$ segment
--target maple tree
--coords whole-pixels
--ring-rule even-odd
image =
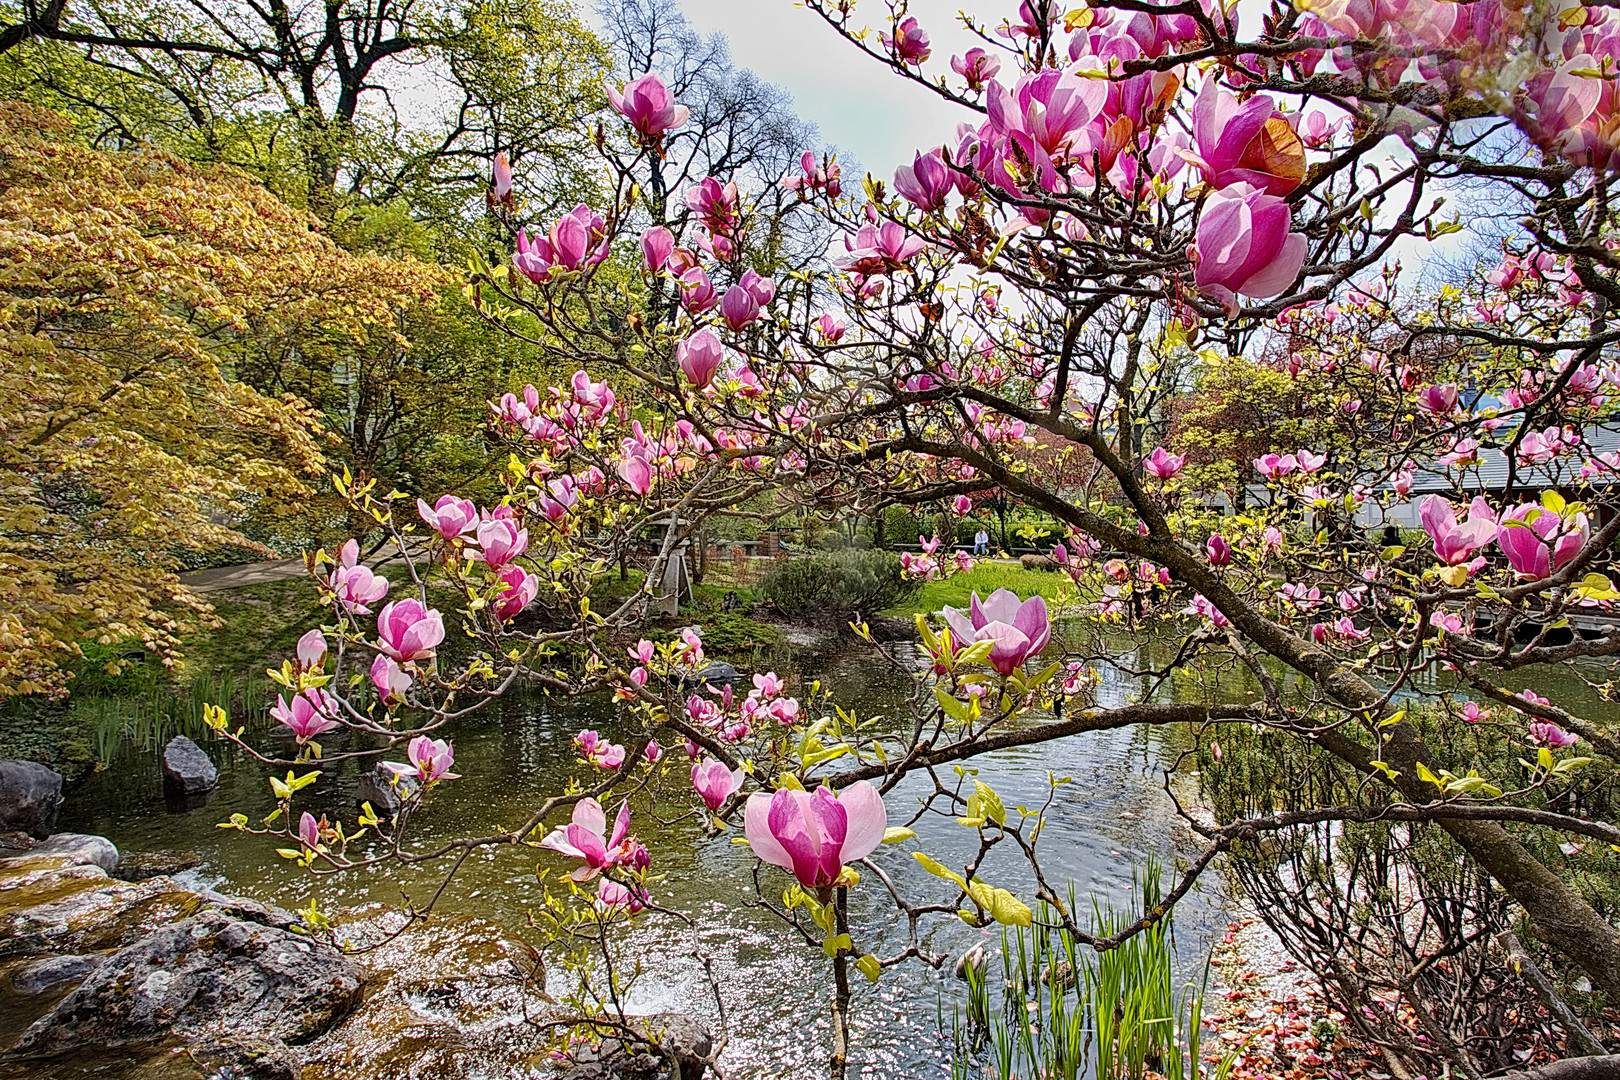
[[[175,577],[181,551],[249,542],[233,525],[249,506],[287,507],[308,496],[324,462],[317,418],[297,399],[270,396],[232,379],[233,358],[257,339],[282,339],[310,355],[339,355],[378,343],[400,347],[393,328],[402,313],[432,298],[440,271],[419,262],[346,254],[295,212],[235,169],[199,169],[164,153],[106,154],[68,142],[69,121],[57,114],[10,102],[0,107],[0,139],[9,149],[0,169],[0,460],[0,695],[61,692],[69,679],[63,665],[85,640],[136,642],[172,662],[182,633],[207,617],[209,608]]]

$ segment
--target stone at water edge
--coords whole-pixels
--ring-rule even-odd
[[[62,776],[40,763],[5,759],[0,759],[0,832],[13,831],[24,832],[38,840],[47,839],[54,828],[62,801]]]
[[[17,854],[51,857],[66,857],[76,864],[97,866],[110,874],[120,863],[120,854],[115,846],[104,837],[89,834],[67,833],[58,833]]]
[[[416,785],[412,779],[398,776],[380,765],[362,774],[356,786],[355,799],[357,804],[370,803],[374,812],[380,817],[390,819],[396,817],[403,804],[404,799],[414,792]]]
[[[98,966],[102,958],[98,956],[74,956],[52,956],[29,962],[13,970],[10,976],[11,987],[19,993],[27,995],[45,994],[67,982],[81,980]]]
[[[162,765],[166,781],[171,788],[181,794],[190,795],[200,794],[214,789],[218,782],[218,770],[202,749],[188,737],[181,735],[175,737],[163,748]]]
[[[579,1048],[575,1054],[575,1064],[563,1071],[562,1080],[701,1080],[707,1074],[707,1063],[713,1052],[712,1036],[702,1024],[687,1015],[670,1013],[627,1018],[644,1030],[649,1040],[655,1039],[661,1052],[646,1049],[632,1053],[616,1038],[605,1039],[598,1050]],[[675,1068],[668,1067],[672,1059]]]
[[[709,664],[685,678],[684,682],[701,685],[712,684],[717,686],[734,684],[742,678],[741,673],[731,664],[720,660]]]
[[[986,968],[988,957],[985,945],[981,942],[974,944],[957,959],[953,969],[955,977],[966,980],[969,967],[976,969],[982,973]]]
[[[227,1037],[263,1045],[305,1041],[321,1034],[359,1003],[364,974],[359,964],[332,948],[286,930],[240,921],[218,911],[207,911],[158,929],[104,959],[82,984],[30,1027],[5,1056],[12,1060],[44,1057],[87,1048],[137,1046],[173,1036],[190,1040]]]
[[[157,877],[170,876],[200,866],[203,860],[199,854],[185,851],[147,852],[122,853],[118,866],[110,872],[115,879],[127,882],[141,882]]]

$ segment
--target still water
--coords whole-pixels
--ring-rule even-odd
[[[657,815],[638,808],[633,828],[653,853],[656,901],[696,920],[697,933],[667,916],[646,916],[630,935],[624,959],[645,969],[628,1000],[633,1012],[683,1011],[722,1031],[721,1017],[697,953],[710,956],[724,1002],[727,1076],[758,1077],[818,1074],[829,1052],[830,965],[768,912],[750,905],[753,858],[727,834],[707,838],[693,813],[684,755],[672,754]],[[275,844],[216,827],[234,812],[258,821],[274,807],[264,767],[221,742],[205,744],[220,769],[220,786],[206,806],[184,810],[166,803],[155,752],[133,747],[70,793],[59,828],[108,836],[124,852],[184,850],[201,856],[204,863],[181,879],[292,908],[315,901],[323,911],[369,902],[425,901],[440,879],[434,870],[366,871],[314,880],[274,853]],[[1130,906],[1133,868],[1153,857],[1170,867],[1193,848],[1191,831],[1173,814],[1160,771],[1186,733],[1169,729],[1104,732],[998,753],[973,763],[1008,806],[1038,806],[1049,796],[1048,774],[1074,779],[1056,790],[1041,843],[1045,872],[1061,892],[1065,879],[1113,906]],[[614,706],[605,699],[567,702],[541,697],[514,697],[452,731],[460,779],[444,786],[414,824],[423,847],[454,836],[492,833],[521,823],[540,800],[590,771],[575,760],[570,738],[584,727],[615,736]],[[947,966],[938,973],[912,961],[872,985],[855,978],[855,1075],[889,1078],[944,1077],[947,1045],[936,1020],[943,1000],[946,1022],[964,991]],[[439,906],[501,921],[521,933],[543,892],[536,867],[572,868],[549,852],[503,847],[481,851],[466,863]],[[860,717],[900,716],[909,681],[866,651],[850,649],[797,660]],[[977,849],[977,833],[946,817],[926,816],[915,825],[918,839],[882,848],[873,856],[913,902],[944,902],[951,887],[923,872],[909,854],[919,849],[958,867]],[[1210,874],[1176,911],[1177,947],[1187,977],[1198,977],[1211,944],[1226,922],[1227,901],[1219,877]],[[904,948],[905,928],[879,882],[870,878],[852,892],[851,917],[857,946],[883,957]],[[298,808],[353,821],[358,766],[336,764],[299,797]],[[926,926],[925,948],[954,958],[982,939],[995,955],[998,936],[941,918]],[[1148,666],[1121,644],[1117,668],[1103,667],[1097,704],[1112,707],[1142,697],[1142,685],[1120,670]],[[1010,843],[997,850],[982,871],[989,881],[1027,895],[1028,869]],[[924,787],[908,782],[888,796],[891,825],[909,818]],[[769,867],[761,878],[776,898],[789,878]],[[898,645],[902,659],[915,660],[911,645]]]

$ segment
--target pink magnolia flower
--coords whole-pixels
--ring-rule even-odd
[[[358,561],[358,542],[350,538],[340,549],[339,562],[330,579],[330,585],[338,600],[348,612],[359,614],[369,614],[372,606],[386,596],[389,588],[388,580],[377,575]]]
[[[560,524],[577,504],[579,499],[579,487],[571,476],[566,475],[549,480],[541,489],[534,506],[544,518],[554,524]]]
[[[505,200],[512,192],[513,180],[512,170],[506,151],[498,151],[495,156],[492,165],[492,186],[494,198],[498,200]]]
[[[1525,503],[1503,514],[1497,530],[1498,544],[1516,573],[1532,579],[1540,579],[1558,571],[1583,549],[1589,537],[1589,521],[1584,513],[1562,515],[1535,503]]]
[[[319,826],[313,815],[305,811],[300,818],[297,833],[300,843],[309,851],[321,851]]]
[[[1297,461],[1300,472],[1304,474],[1313,474],[1326,463],[1326,455],[1314,453],[1306,450],[1300,450],[1297,455]]]
[[[444,640],[445,632],[441,614],[436,610],[427,608],[415,598],[407,598],[387,604],[378,616],[379,645],[385,653],[401,663],[431,657],[439,644]]]
[[[898,222],[884,221],[881,226],[869,223],[863,226],[854,234],[845,234],[842,241],[847,252],[840,261],[841,268],[863,275],[873,275],[900,268],[924,249],[926,243],[921,237],[911,234]]]
[[[598,882],[597,895],[593,903],[598,910],[606,914],[621,910],[633,915],[643,910],[649,898],[645,889],[639,886],[625,886],[606,877],[601,877]]]
[[[722,182],[711,175],[686,191],[685,198],[688,208],[698,217],[709,232],[714,235],[724,235],[735,229],[741,222],[741,197],[738,186],[735,181]]]
[[[300,669],[304,671],[316,670],[322,667],[328,650],[326,640],[320,630],[312,629],[300,637],[295,648],[295,654]]]
[[[1200,593],[1195,595],[1191,603],[1180,613],[1201,616],[1207,620],[1217,629],[1224,628],[1229,625],[1229,621],[1222,611]]]
[[[677,647],[677,651],[683,655],[688,663],[695,667],[702,667],[704,663],[704,649],[700,634],[692,628],[684,628],[682,632],[682,638],[680,643]]]
[[[644,749],[643,755],[645,760],[650,764],[656,764],[663,756],[665,752],[661,744],[654,740],[650,740]]]
[[[900,63],[920,66],[931,56],[931,45],[929,36],[919,25],[916,17],[908,17],[895,26],[893,35],[880,32],[880,38],[883,44]]]
[[[1183,469],[1186,461],[1186,455],[1178,455],[1170,453],[1161,445],[1143,460],[1143,466],[1147,472],[1162,480],[1171,479]]]
[[[441,497],[431,509],[424,500],[418,500],[417,504],[419,515],[426,524],[448,540],[461,537],[475,528],[479,519],[477,508],[473,501],[446,494]]]
[[[622,458],[617,471],[628,487],[637,495],[645,496],[650,492],[654,474],[652,465],[643,454],[629,453]]]
[[[753,293],[739,284],[729,288],[720,301],[719,309],[721,316],[733,331],[740,331],[757,319],[760,314],[760,305]]]
[[[1411,469],[1398,471],[1392,478],[1393,487],[1397,494],[1403,498],[1409,495],[1415,482],[1415,475]]]
[[[926,212],[941,209],[954,186],[952,172],[945,164],[939,149],[915,155],[913,165],[900,165],[894,176],[894,189],[920,210]]]
[[[1084,157],[1090,149],[1089,126],[1108,99],[1109,80],[1092,78],[1064,69],[1046,69],[1023,78],[1009,91],[996,82],[988,83],[986,101],[988,124],[994,133],[1016,144],[1037,170],[1042,189],[1052,191],[1058,184],[1057,167],[1072,157]],[[987,174],[999,182],[1000,162]]]
[[[654,226],[646,231],[641,238],[641,246],[647,271],[655,274],[664,269],[675,249],[675,239],[670,230],[662,226]]]
[[[476,535],[481,551],[482,560],[493,569],[499,569],[524,553],[528,544],[528,535],[526,529],[520,529],[511,518],[492,518],[483,522],[478,528]]]
[[[414,680],[394,659],[384,654],[379,654],[374,659],[370,669],[370,677],[379,694],[380,699],[386,704],[402,702],[406,691],[410,688]]]
[[[1230,563],[1232,551],[1230,545],[1219,533],[1210,535],[1205,545],[1211,566],[1225,566]]]
[[[766,863],[789,870],[805,889],[825,890],[837,883],[845,866],[870,854],[881,844],[887,825],[886,809],[876,788],[862,780],[835,795],[830,788],[820,787],[813,793],[788,789],[750,795],[745,818],[745,835],[756,856]]]
[[[669,89],[657,75],[648,73],[627,83],[621,90],[608,83],[605,86],[612,108],[628,119],[633,127],[647,140],[656,140],[668,132],[683,126],[689,117],[688,108],[675,102]]]
[[[1448,565],[1457,565],[1467,561],[1475,550],[1488,544],[1497,534],[1496,518],[1483,498],[1477,497],[1472,504],[1467,522],[1459,525],[1453,506],[1441,496],[1431,494],[1424,499],[1420,507],[1420,519],[1425,530],[1431,537],[1436,555]]]
[[[711,330],[704,328],[691,335],[677,347],[677,357],[680,368],[692,385],[700,389],[708,385],[716,375],[724,358],[724,350],[719,338]]]
[[[964,79],[968,89],[976,92],[982,90],[986,82],[995,77],[1001,66],[1000,57],[976,47],[968,50],[965,54],[951,57],[951,66],[954,72]]]
[[[1299,467],[1297,458],[1293,455],[1280,456],[1274,453],[1268,453],[1254,460],[1253,464],[1258,472],[1269,479],[1275,480],[1295,472]]]
[[[627,649],[628,656],[642,664],[648,664],[653,660],[655,653],[655,646],[650,640],[641,639],[636,646]]]
[[[776,290],[774,279],[762,275],[751,269],[743,272],[739,279],[739,285],[753,297],[761,309],[769,306],[775,298]]]
[[[382,767],[400,776],[412,776],[424,785],[443,780],[458,779],[459,775],[447,771],[454,763],[453,743],[448,740],[436,740],[421,734],[410,741],[407,751],[408,764],[382,763]]]
[[[1463,705],[1462,718],[1469,723],[1476,723],[1491,718],[1491,710],[1482,709],[1476,701],[1468,701]]]
[[[690,313],[696,315],[707,311],[719,302],[718,294],[706,272],[700,267],[692,267],[678,276],[676,283],[680,291],[680,300],[683,307]]]
[[[1540,744],[1553,748],[1566,748],[1580,741],[1578,736],[1563,729],[1558,725],[1550,722],[1532,722],[1529,726],[1530,737]]]
[[[337,713],[337,705],[324,690],[313,688],[295,694],[290,705],[283,696],[278,694],[277,703],[270,711],[270,716],[291,730],[299,744],[340,726],[339,721],[329,718]]]
[[[494,612],[501,621],[511,620],[524,610],[537,596],[539,585],[538,578],[525,572],[519,565],[509,564],[501,571],[499,579],[506,589],[494,600]]]
[[[970,597],[970,608],[966,613],[948,606],[943,609],[943,615],[956,640],[963,645],[981,641],[992,641],[990,663],[1001,675],[1009,675],[1022,666],[1027,659],[1039,654],[1050,639],[1050,619],[1044,599],[1038,595],[1023,601],[1009,589],[998,589],[982,602],[975,590]]]
[[[1197,228],[1193,257],[1197,287],[1218,299],[1230,314],[1237,310],[1236,294],[1267,300],[1284,292],[1299,274],[1308,252],[1305,235],[1288,231],[1292,215],[1286,201],[1240,182],[1217,191],[1206,203]]]
[[[781,694],[784,688],[783,682],[775,672],[765,672],[752,675],[752,682],[756,692],[761,698],[768,699]]]
[[[605,260],[610,249],[610,239],[605,220],[582,202],[572,211],[561,216],[545,237],[536,237],[531,241],[524,229],[520,229],[517,239],[517,250],[512,259],[515,268],[535,283],[542,284],[550,280],[556,270],[578,271],[595,265]]]
[[[953,500],[953,511],[959,515],[965,515],[971,512],[973,504],[971,499],[966,494],[958,494]]]
[[[617,769],[622,766],[626,753],[624,746],[614,744],[603,738],[595,730],[582,730],[573,739],[573,744],[587,762],[599,768],[610,769]]]
[[[742,769],[731,770],[722,762],[716,759],[695,763],[692,768],[692,781],[694,789],[710,811],[718,811],[728,798],[740,790],[746,775]]]
[[[820,335],[823,341],[829,344],[835,343],[843,338],[846,332],[846,325],[843,320],[836,317],[829,313],[824,313],[819,319],[817,324]]]
[[[629,833],[630,813],[627,801],[620,807],[612,833],[608,834],[606,816],[600,804],[593,798],[585,798],[575,805],[570,824],[556,829],[541,841],[542,846],[568,857],[582,860],[583,865],[571,872],[569,877],[576,882],[586,882],[596,877],[605,869],[623,865],[632,865],[645,857],[645,851]]]
[[[1430,617],[1430,625],[1435,627],[1449,634],[1460,635],[1465,635],[1464,623],[1461,617],[1455,613],[1443,611],[1434,611]]]
[[[1217,79],[1206,79],[1192,111],[1196,152],[1182,151],[1183,155],[1202,169],[1206,180],[1212,188],[1223,189],[1235,184],[1247,184],[1271,196],[1284,196],[1298,186],[1304,175],[1305,163],[1302,143],[1284,118],[1276,112],[1273,100],[1265,94],[1254,95],[1240,104],[1234,94],[1220,88]]]
[[[1456,407],[1459,393],[1456,384],[1430,385],[1419,393],[1417,400],[1418,407],[1425,412],[1441,416],[1450,414]]]

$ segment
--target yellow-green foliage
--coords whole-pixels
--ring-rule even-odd
[[[293,506],[310,492],[309,477],[323,466],[316,418],[298,401],[264,394],[232,379],[232,358],[254,337],[295,341],[310,351],[334,351],[393,336],[399,313],[432,297],[439,271],[419,263],[345,253],[244,174],[230,169],[201,170],[162,153],[106,154],[67,141],[68,121],[53,113],[9,102],[0,109],[0,367],[0,626],[0,696],[56,691],[66,683],[60,664],[83,641],[139,640],[149,650],[172,656],[180,632],[207,614],[206,605],[182,588],[173,574],[179,550],[249,543],[229,525],[251,504]]]

